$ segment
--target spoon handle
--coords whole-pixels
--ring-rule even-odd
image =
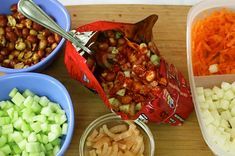
[[[31,0],[20,0],[18,4],[18,10],[26,17],[34,21],[35,22],[40,24],[50,30],[60,35],[70,41],[78,47],[89,53],[91,53],[91,52],[88,48],[83,45],[82,46],[82,41],[78,38],[73,37],[73,36],[68,33],[63,29],[50,17],[38,6]]]

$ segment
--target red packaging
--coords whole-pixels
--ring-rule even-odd
[[[155,100],[147,103],[132,119],[142,120],[142,121],[146,122],[148,121],[158,123],[168,123],[172,125],[181,125],[183,122],[190,114],[193,110],[193,104],[189,86],[182,73],[177,70],[172,64],[169,64],[161,57],[158,74],[160,75],[161,79],[161,83],[165,83],[165,87],[161,87],[158,95]],[[100,21],[89,24],[80,27],[75,30],[79,32],[98,31],[102,31],[109,30],[113,29],[122,31],[125,35],[129,39],[138,43],[144,42],[148,43],[152,38],[152,28],[157,20],[157,15],[152,15],[147,18],[135,24]],[[70,42],[67,42],[65,49],[65,64],[69,73],[71,77],[81,82],[82,84],[98,93],[106,105],[111,109],[111,107],[107,97],[103,89],[98,81],[91,71],[88,67],[85,58],[79,54]],[[130,118],[124,113],[120,112],[115,112],[119,115],[125,120]],[[154,45],[154,52],[159,55],[158,49]]]

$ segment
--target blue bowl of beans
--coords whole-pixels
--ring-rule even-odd
[[[20,13],[17,10],[17,6],[18,0],[8,0],[0,5],[0,72],[5,73],[14,73],[21,72],[40,71],[50,65],[63,46],[65,39],[34,22],[26,18]],[[38,5],[50,16],[54,19],[57,24],[61,26],[64,30],[69,31],[70,29],[70,16],[65,7],[56,0],[47,0],[43,1],[39,0],[33,0]]]

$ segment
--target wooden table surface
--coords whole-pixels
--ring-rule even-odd
[[[159,14],[159,19],[157,23],[154,27],[154,40],[160,50],[161,54],[165,57],[167,61],[173,63],[184,75],[188,79],[186,56],[186,44],[185,40],[186,36],[186,25],[187,13],[190,7],[182,6],[165,6],[143,5],[98,5],[94,6],[71,6],[67,7],[72,19],[72,28],[98,20],[106,20],[126,22],[136,22],[151,14]],[[79,152],[79,141],[82,134],[90,122],[100,116],[110,112],[105,106],[98,96],[92,93],[76,81],[70,78],[63,63],[63,54],[61,54],[55,62],[43,72],[56,78],[64,84],[70,93],[74,107],[75,113],[75,126],[73,138],[70,146],[66,154],[68,156],[77,156]],[[205,156],[212,155],[212,153],[203,140],[197,120],[194,111],[181,127],[174,127],[167,125],[158,125],[154,123],[149,123],[148,125],[153,133],[156,144],[156,155],[163,156]]]

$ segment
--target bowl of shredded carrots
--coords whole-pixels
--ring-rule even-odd
[[[231,113],[231,108],[224,107],[222,110],[220,107],[223,103],[222,99],[227,97],[228,91],[225,89],[232,88],[233,85],[228,85],[235,81],[235,5],[234,0],[204,0],[191,8],[188,14],[187,23],[187,55],[189,78],[192,96],[193,97],[194,107],[203,137],[208,146],[215,155],[232,156],[234,155],[232,143],[235,139],[227,139],[227,143],[221,140],[226,140],[227,136],[233,136],[229,128],[232,128],[230,119],[223,116],[224,112]],[[228,127],[222,128],[222,119],[225,124],[228,123]],[[235,93],[235,88],[231,93],[232,100]],[[217,119],[216,115],[222,115],[223,117]],[[228,104],[232,104],[232,102],[228,100]],[[218,88],[222,85],[221,89]],[[201,93],[201,96],[197,96]],[[215,102],[219,100],[219,103]]]
[[[111,113],[102,116],[93,121],[86,129],[81,137],[79,146],[80,156],[97,156],[95,155],[104,156],[154,156],[155,147],[154,138],[150,130],[147,125],[140,121],[130,121],[122,120],[120,117],[113,113]]]

